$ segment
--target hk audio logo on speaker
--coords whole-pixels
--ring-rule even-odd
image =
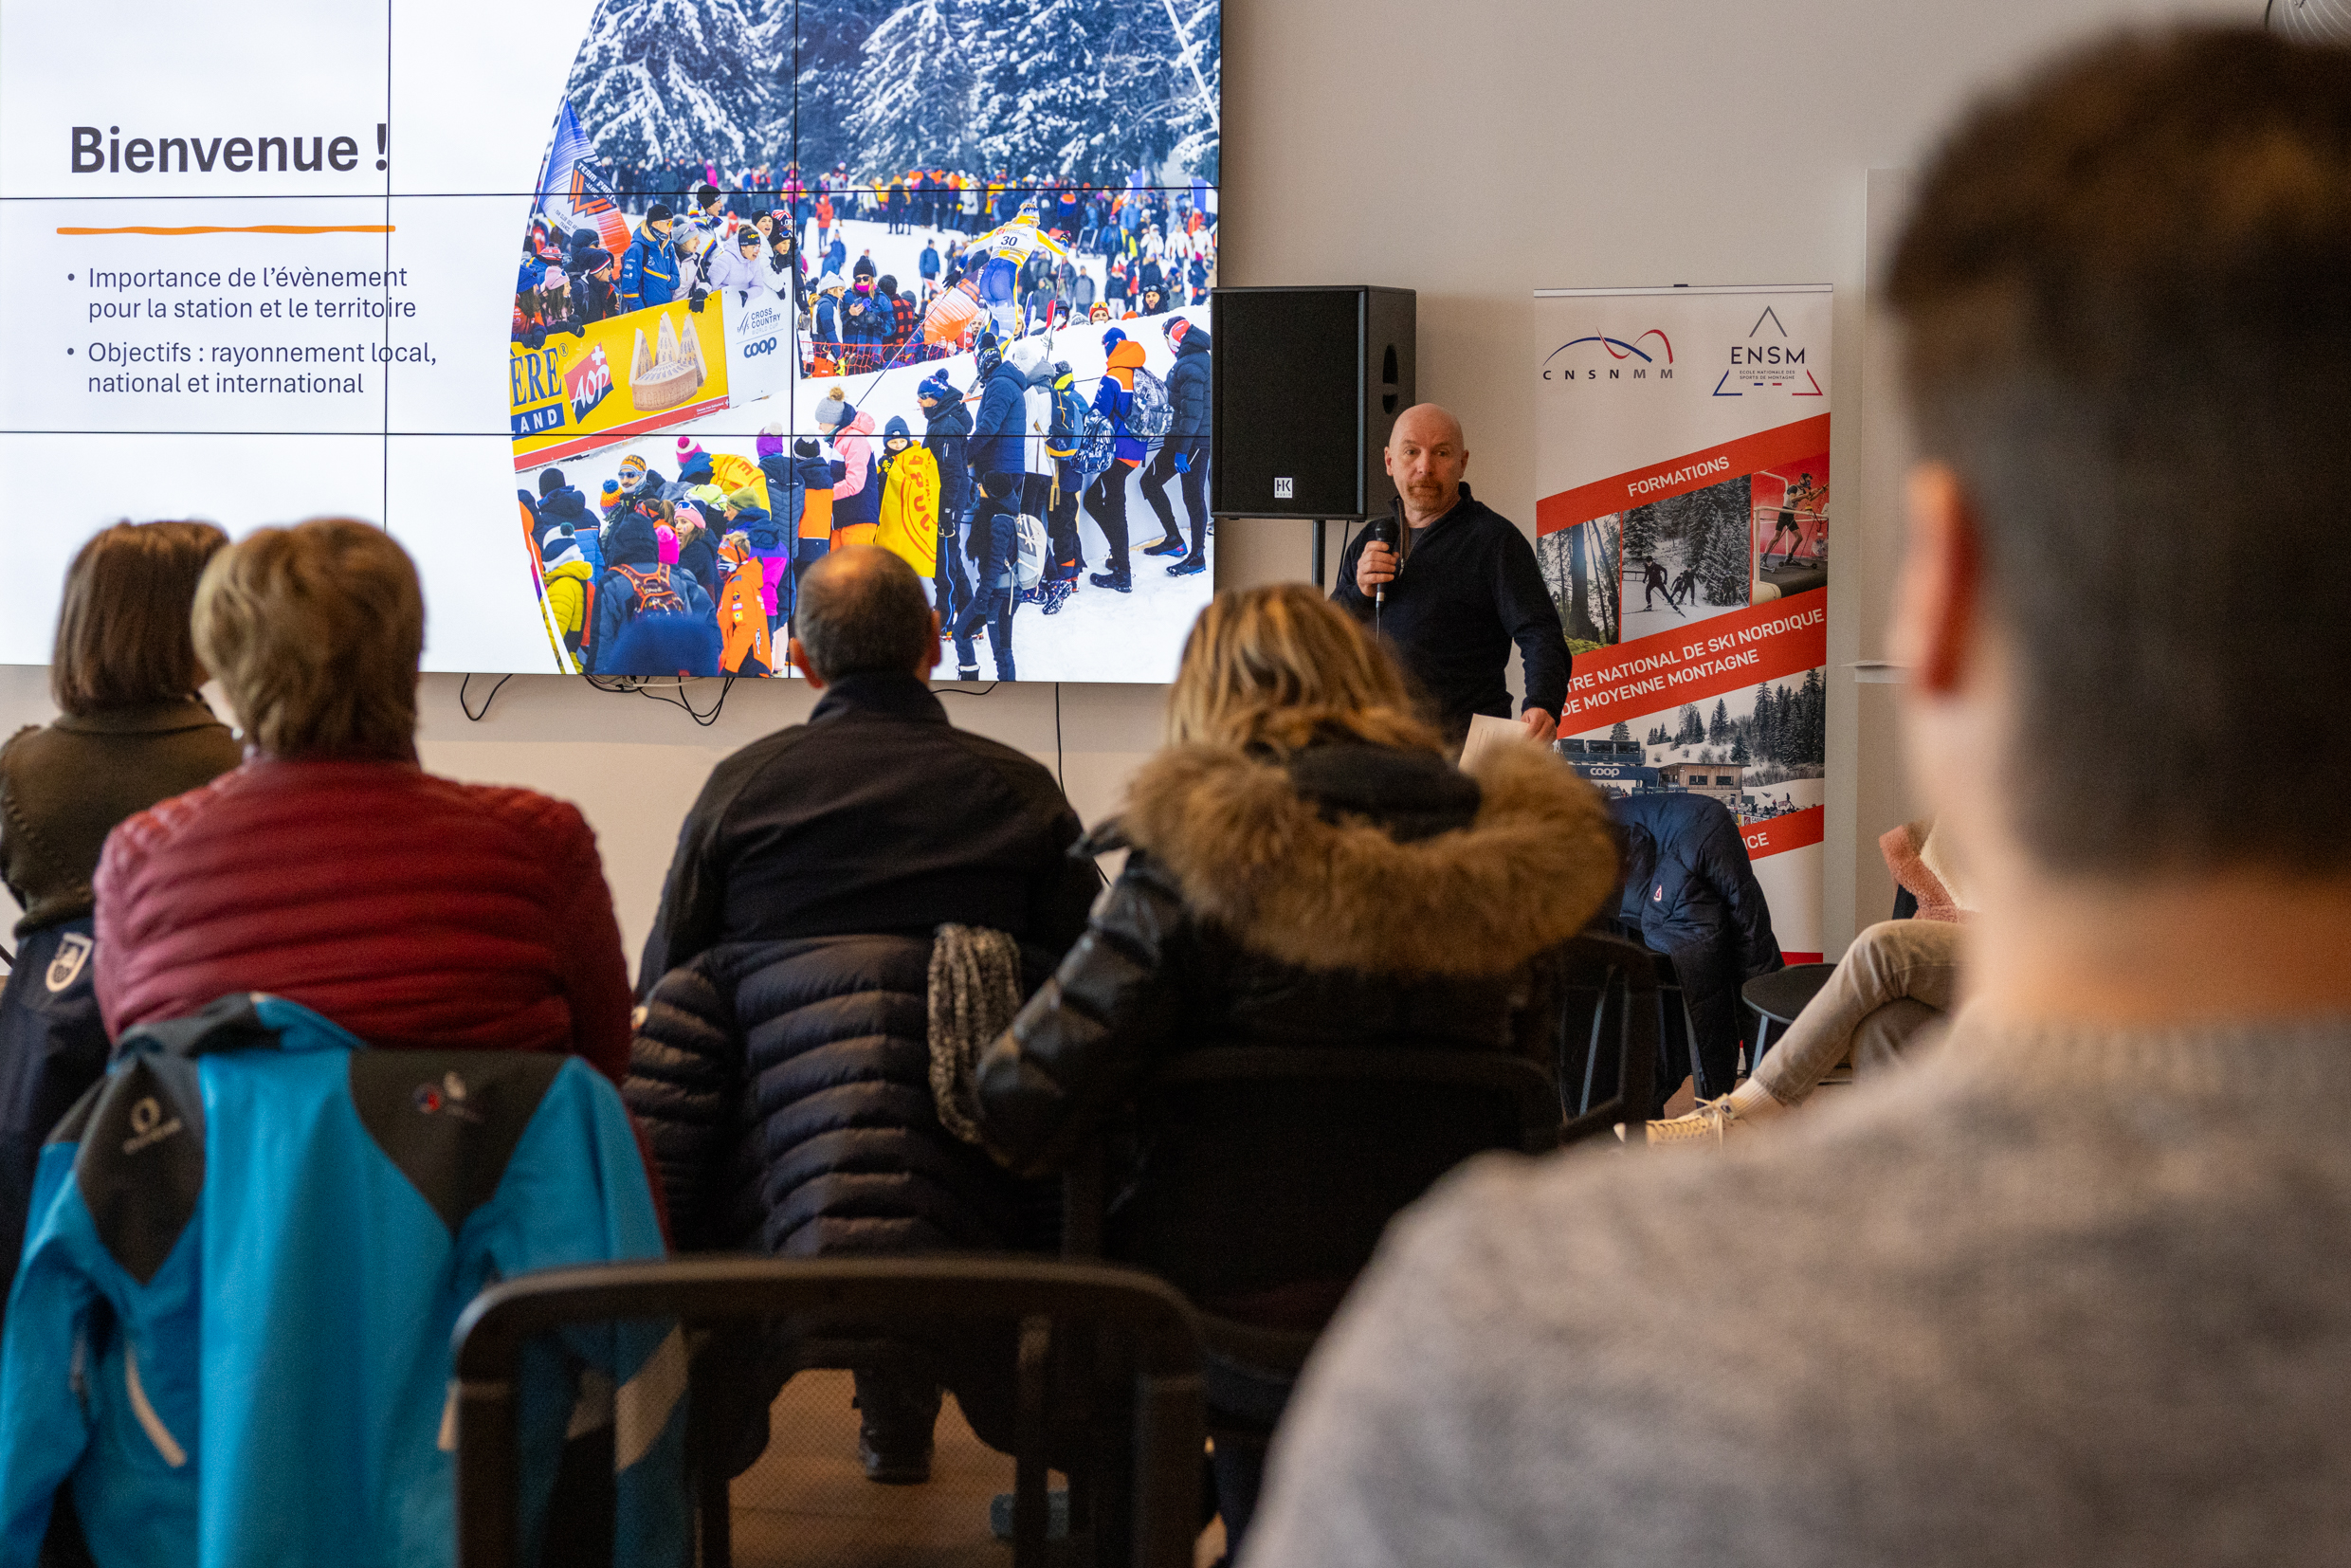
[[[1294,477],[1275,477],[1273,481],[1273,495],[1276,500],[1294,500]]]

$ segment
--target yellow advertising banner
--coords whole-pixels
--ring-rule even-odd
[[[550,334],[541,349],[513,343],[510,357],[510,418],[517,470],[555,462],[598,447],[723,409],[728,402],[723,292],[713,292],[698,314],[682,300],[589,323],[578,337],[567,330]]]

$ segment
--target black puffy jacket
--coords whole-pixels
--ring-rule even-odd
[[[999,1250],[1050,1245],[1048,1199],[945,1131],[936,1114],[928,1071],[928,939],[901,936],[848,936],[720,945],[662,978],[638,1022],[624,1098],[647,1137],[664,1180],[674,1244],[682,1250],[754,1249],[776,1255],[903,1254],[948,1249]]]
[[[1176,358],[1168,377],[1168,389],[1173,413],[1167,441],[1170,446],[1207,442],[1211,433],[1212,410],[1211,361],[1212,342],[1209,332],[1195,323],[1189,326],[1176,349]]]
[[[1534,747],[1501,747],[1468,778],[1435,756],[1342,741],[1305,749],[1278,763],[1229,748],[1192,746],[1164,752],[1138,773],[1120,831],[1134,852],[1058,971],[982,1059],[977,1077],[982,1130],[997,1156],[1021,1172],[1043,1173],[1066,1161],[1091,1131],[1122,1108],[1152,1066],[1173,1053],[1207,1046],[1407,1047],[1513,1051],[1550,1067],[1558,1000],[1545,982],[1544,954],[1576,934],[1615,884],[1616,861],[1599,796],[1548,754]]]
[[[1638,793],[1612,800],[1609,811],[1624,833],[1625,884],[1617,919],[1649,948],[1671,957],[1694,1027],[1711,1094],[1725,1094],[1731,1085],[1741,1031],[1740,991],[1745,980],[1784,966],[1766,903],[1735,818],[1722,803],[1708,796],[1677,791]],[[1687,1062],[1668,1062],[1660,1089],[1678,1082]]]
[[[974,428],[973,415],[962,398],[952,395],[926,413],[926,431],[922,446],[934,454],[939,470],[940,529],[959,539],[969,503],[971,483],[969,441]]]

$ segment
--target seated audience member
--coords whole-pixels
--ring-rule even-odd
[[[1961,925],[1968,911],[1951,866],[1949,837],[1921,823],[1899,826],[1881,838],[1881,848],[1901,887],[1917,905],[1914,918],[1883,921],[1860,932],[1821,990],[1771,1043],[1752,1074],[1728,1094],[1705,1102],[1685,1116],[1649,1123],[1649,1142],[1715,1141],[1802,1103],[1832,1069],[1850,1057],[1857,1078],[1868,1079],[1911,1054],[1940,1033],[1937,1027],[1953,1009],[1959,993]]]
[[[1129,1107],[1139,1082],[1173,1054],[1208,1046],[1413,1048],[1513,1052],[1552,1068],[1559,999],[1540,960],[1581,928],[1614,883],[1614,854],[1598,794],[1535,745],[1498,747],[1472,776],[1455,771],[1438,731],[1412,712],[1401,673],[1349,616],[1305,584],[1220,593],[1189,634],[1169,705],[1170,747],[1136,774],[1125,816],[1092,847],[1131,848],[1124,868],[1057,973],[981,1060],[976,1082],[982,1131],[1001,1158],[1025,1173],[1054,1171]],[[1217,1487],[1230,1542],[1241,1539],[1255,1495],[1258,1458],[1219,1445]],[[1348,1282],[1337,1280],[1306,1322],[1272,1320],[1275,1303],[1202,1302],[1220,1315],[1288,1328],[1319,1328]]]
[[[575,807],[525,790],[463,784],[423,772],[413,743],[424,607],[409,556],[382,528],[351,520],[324,519],[253,533],[214,557],[195,593],[195,653],[218,680],[248,744],[247,761],[210,784],[128,819],[109,836],[97,874],[97,992],[109,1032],[193,1012],[227,992],[267,991],[315,1010],[375,1047],[573,1051],[617,1082],[626,1075],[630,998],[613,910],[592,833]]]
[[[939,951],[981,929],[1030,950],[1036,981],[1082,930],[1100,880],[1091,861],[1069,853],[1082,829],[1048,771],[1022,753],[956,727],[924,680],[939,657],[939,621],[914,571],[887,550],[851,545],[819,559],[803,579],[791,657],[823,697],[807,720],[749,745],[719,764],[685,819],[639,976],[648,1002],[626,1094],[663,1166],[680,1245],[809,1256],[1050,1245],[1024,1220],[1029,1191],[940,1124],[932,1085],[931,998]],[[877,1369],[858,1373],[862,1458],[869,1478],[889,1483],[927,1479],[939,1391],[929,1381]],[[1010,1443],[968,1389],[957,1392],[983,1438]]]
[[[1746,1014],[1740,995],[1743,982],[1784,966],[1766,902],[1735,818],[1721,802],[1703,794],[1677,791],[1646,793],[1611,799],[1608,809],[1624,836],[1624,884],[1615,922],[1649,949],[1668,956],[1696,1040],[1695,1093],[1722,1097],[1733,1086]],[[1690,1069],[1690,1051],[1678,1025],[1659,1042],[1663,1056],[1656,1083],[1659,1109]]]
[[[92,989],[92,880],[107,832],[126,816],[205,783],[239,763],[241,748],[196,693],[206,678],[190,638],[189,611],[205,562],[227,544],[227,535],[209,523],[168,521],[107,527],[82,545],[67,570],[50,671],[51,693],[62,716],[46,727],[22,729],[0,749],[0,881],[24,910],[14,928],[15,955],[0,997],[0,1296],[18,1257],[39,1148],[58,1121],[103,1072],[109,1047]]]
[[[2340,597],[2351,562],[2342,501],[2351,484],[2351,51],[2296,46],[2249,28],[2135,34],[2067,58],[1976,110],[1925,171],[1890,276],[1919,445],[1895,621],[1911,773],[1968,848],[1975,887],[1968,1001],[1941,1048],[1907,1070],[1704,1164],[1581,1158],[1482,1163],[1400,1221],[1311,1369],[1281,1438],[1250,1561],[1294,1568],[1415,1563],[2340,1564],[2351,1551],[2351,1431],[2341,1412],[2351,1346],[2351,966],[2343,962],[2351,915],[2351,654]],[[1735,1322],[1757,1347],[1730,1369],[1693,1365],[1689,1350]],[[2295,737],[2292,766],[2231,766],[2250,737]],[[2186,604],[2220,635],[2181,635]]]

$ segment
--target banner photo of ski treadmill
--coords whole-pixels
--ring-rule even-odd
[[[1830,404],[1831,291],[1824,286],[1539,290],[1544,330],[1534,374],[1538,434],[1538,562],[1558,608],[1575,663],[1558,749],[1586,777],[1612,793],[1677,790],[1716,799],[1738,820],[1787,959],[1815,961],[1821,955],[1828,581],[1831,539]]]
[[[785,651],[799,577],[830,549],[868,542],[900,554],[921,577],[945,625],[939,678],[1158,683],[1172,679],[1183,636],[1211,595],[1208,291],[1216,282],[1221,39],[1220,0],[1034,7],[1004,1],[600,0],[551,119],[520,240],[505,371],[521,541],[537,593],[513,611],[538,622],[551,668],[608,676],[793,674]]]

